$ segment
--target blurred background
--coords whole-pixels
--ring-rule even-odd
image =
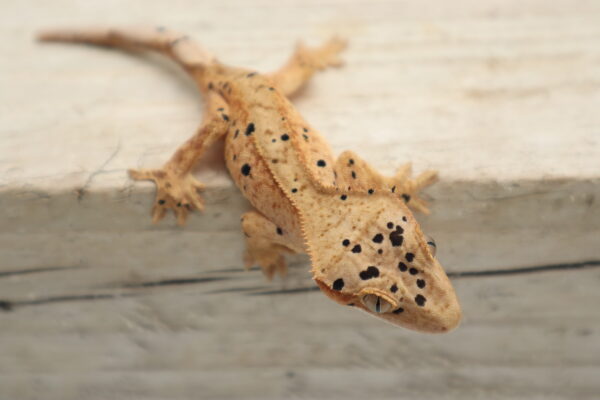
[[[333,0],[173,1],[57,0],[53,2],[1,0],[0,11],[0,399],[365,399],[597,399],[600,393],[600,107],[600,1],[385,1]],[[423,335],[395,327],[327,300],[310,280],[308,259],[294,257],[288,278],[267,282],[258,269],[243,272],[239,217],[249,206],[225,174],[217,147],[196,173],[206,185],[207,212],[192,216],[185,228],[177,227],[172,217],[155,226],[149,222],[154,186],[128,180],[126,168],[160,166],[200,123],[203,102],[189,78],[170,62],[155,55],[135,54],[81,46],[35,43],[35,32],[43,28],[105,26],[164,26],[190,35],[225,63],[272,72],[285,62],[299,39],[315,46],[335,34],[349,39],[344,68],[319,73],[293,101],[306,119],[328,139],[336,154],[351,148],[383,173],[392,174],[401,163],[412,161],[416,172],[437,168],[442,180],[427,191],[433,214],[416,216],[438,244],[438,256],[453,281],[465,312],[460,328],[446,335]]]

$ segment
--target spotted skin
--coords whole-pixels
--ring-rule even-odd
[[[420,190],[436,181],[436,173],[430,170],[412,179],[410,164],[403,165],[393,177],[382,176],[353,152],[344,152],[336,160],[324,138],[300,116],[288,99],[318,70],[342,64],[338,55],[344,47],[344,41],[335,38],[317,49],[300,45],[284,67],[272,74],[264,74],[223,65],[186,37],[161,28],[140,31],[111,29],[83,31],[55,31],[43,33],[39,38],[48,41],[84,42],[99,45],[159,51],[179,63],[193,78],[206,99],[204,120],[195,136],[182,145],[168,162],[157,170],[130,170],[132,178],[153,180],[157,185],[157,195],[153,210],[153,220],[158,221],[170,210],[174,211],[180,223],[184,223],[190,211],[204,209],[199,191],[204,187],[191,176],[191,170],[206,148],[219,139],[225,139],[224,157],[231,177],[255,209],[243,215],[242,222],[247,248],[244,261],[247,267],[258,263],[268,278],[286,271],[284,254],[306,252],[311,258],[313,279],[328,297],[343,305],[351,305],[397,325],[422,332],[446,332],[457,326],[461,317],[460,307],[452,286],[410,210],[429,212],[419,194]]]

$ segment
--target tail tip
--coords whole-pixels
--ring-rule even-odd
[[[51,41],[56,39],[56,34],[52,31],[47,30],[43,30],[38,32],[37,32],[35,36],[35,40],[39,42],[44,42]]]

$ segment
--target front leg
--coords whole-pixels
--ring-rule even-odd
[[[157,186],[155,202],[152,209],[152,216],[154,224],[159,221],[165,216],[168,209],[173,210],[180,225],[184,224],[189,212],[196,209],[202,211],[204,207],[202,199],[198,192],[205,186],[195,179],[191,173],[192,168],[205,151],[209,147],[219,139],[227,132],[229,125],[219,114],[218,110],[223,106],[222,100],[213,98],[209,103],[206,120],[194,136],[182,145],[162,168],[156,169],[129,169],[130,178],[137,180],[153,180]]]
[[[376,191],[384,190],[393,193],[406,202],[409,207],[417,211],[429,214],[429,210],[425,201],[419,196],[419,192],[424,188],[431,185],[437,181],[437,171],[428,170],[422,173],[414,179],[411,178],[412,169],[410,163],[402,165],[397,171],[396,175],[392,177],[385,177],[371,167],[354,153],[350,151],[346,151],[339,156],[336,162],[335,168],[336,174],[336,183],[342,190],[372,193]]]
[[[276,273],[282,276],[286,276],[287,270],[284,254],[300,253],[301,249],[296,248],[289,234],[269,220],[264,216],[256,211],[251,211],[246,213],[242,217],[242,229],[246,238],[246,250],[244,258],[245,266],[247,269],[257,264],[260,266],[267,279],[271,280]]]

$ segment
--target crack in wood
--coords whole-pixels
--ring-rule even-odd
[[[321,289],[317,286],[313,286],[309,287],[304,287],[288,289],[275,290],[271,290],[259,292],[249,293],[246,295],[255,296],[267,295],[288,294],[305,293],[309,292],[318,291]]]
[[[600,267],[600,260],[590,260],[581,262],[569,263],[564,263],[505,269],[456,272],[449,272],[448,276],[454,279],[531,274],[551,271],[580,270]],[[143,295],[139,293],[126,293],[112,294],[103,293],[97,294],[68,295],[42,298],[31,300],[25,300],[13,301],[0,299],[0,310],[5,312],[12,311],[15,307],[40,305],[64,302],[79,301],[91,301],[124,298]],[[152,281],[115,286],[121,288],[145,288],[165,286],[174,286],[221,281],[231,279],[224,277],[207,277],[205,278],[183,278]],[[276,295],[306,293],[321,290],[316,286],[262,291],[243,294],[250,296]],[[39,268],[20,271],[11,271],[3,272],[1,276],[8,276],[12,274],[41,272],[71,269],[81,267],[53,267],[51,268]],[[212,294],[228,292],[247,292],[251,290],[265,288],[259,286],[254,289],[247,287],[223,289],[207,293]]]
[[[10,277],[15,276],[29,274],[48,272],[59,271],[74,269],[83,268],[78,266],[71,266],[69,267],[51,267],[33,268],[17,270],[7,271],[0,271],[0,278]]]
[[[208,277],[204,278],[186,278],[170,279],[155,281],[142,282],[138,283],[124,284],[117,287],[126,288],[146,288],[150,287],[171,286],[185,285],[203,283],[219,281],[229,280],[231,278],[223,277]]]
[[[115,299],[125,297],[132,297],[137,295],[129,292],[125,294],[94,294],[70,295],[50,297],[46,297],[32,300],[22,300],[16,301],[0,300],[0,310],[7,311],[13,311],[16,307],[40,305],[55,303],[77,301],[90,301],[110,299]]]
[[[550,271],[582,269],[598,267],[600,266],[600,260],[590,260],[586,261],[573,263],[565,263],[544,265],[527,267],[523,267],[507,269],[485,270],[478,271],[450,272],[446,275],[451,278],[481,277],[494,276],[511,275],[535,273]]]
[[[106,172],[104,169],[119,153],[121,150],[121,141],[119,140],[116,148],[102,164],[101,166],[91,173],[81,187],[76,189],[77,198],[78,202],[82,200],[93,180],[96,176]]]

